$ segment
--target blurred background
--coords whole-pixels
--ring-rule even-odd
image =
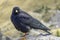
[[[14,40],[12,39],[17,40],[17,38],[18,38],[22,35],[24,34],[22,33],[21,32],[16,30],[14,27],[14,26],[11,22],[10,18],[12,11],[12,10],[14,6],[18,6],[23,10],[27,12],[27,13],[35,18],[40,21],[45,25],[51,29],[50,33],[51,31],[53,35],[57,37],[60,37],[60,0],[0,0],[0,40]]]

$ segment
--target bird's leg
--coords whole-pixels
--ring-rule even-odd
[[[26,37],[24,36],[28,35],[28,33],[24,33],[24,35],[20,37]]]
[[[24,37],[29,34],[27,33],[23,33],[25,34],[21,37]]]
[[[25,33],[24,34],[20,40],[26,40],[26,35],[27,35],[29,34]]]

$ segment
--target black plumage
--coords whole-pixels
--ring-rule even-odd
[[[11,20],[17,30],[18,30],[25,33],[29,32],[29,30],[33,29],[31,28],[36,29],[40,29],[46,32],[51,33],[47,30],[51,30],[48,28],[39,21],[28,14],[22,10],[18,7],[14,7],[12,11]]]

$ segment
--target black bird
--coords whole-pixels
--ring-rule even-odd
[[[12,11],[11,20],[14,25],[16,29],[24,33],[26,33],[30,31],[32,29],[40,29],[50,34],[49,30],[51,29],[48,28],[39,21],[28,14],[24,11],[22,10],[18,7],[14,7]]]

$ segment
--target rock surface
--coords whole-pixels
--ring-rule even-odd
[[[27,40],[60,40],[60,37],[52,36],[53,35],[43,36],[36,36],[38,37],[29,35],[25,38],[27,38]]]

